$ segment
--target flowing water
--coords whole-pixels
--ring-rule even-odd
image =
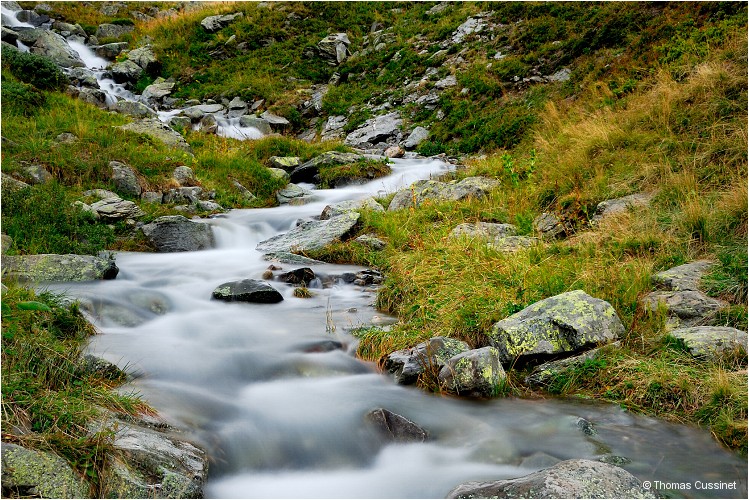
[[[209,220],[218,244],[213,250],[172,254],[117,253],[117,280],[45,285],[79,299],[102,334],[92,338],[89,351],[128,369],[136,377],[121,390],[139,392],[168,422],[185,429],[187,436],[210,452],[211,466],[206,492],[207,497],[268,498],[440,498],[460,482],[518,477],[539,469],[547,459],[626,457],[625,468],[643,480],[671,483],[736,482],[736,489],[715,491],[694,489],[669,491],[671,496],[747,498],[746,461],[719,447],[705,430],[633,415],[614,406],[581,401],[500,399],[480,402],[431,395],[417,389],[397,385],[370,364],[354,357],[356,339],[348,333],[353,327],[394,321],[373,309],[375,290],[346,283],[335,277],[363,268],[326,264],[312,267],[321,279],[311,299],[294,298],[290,285],[273,283],[286,299],[278,304],[227,303],[211,300],[211,291],[223,282],[260,277],[269,264],[254,248],[258,242],[292,228],[300,218],[316,217],[328,203],[394,192],[397,188],[448,170],[451,166],[436,160],[394,160],[393,175],[362,186],[314,191],[318,201],[307,205],[235,211]],[[366,413],[383,407],[414,421],[429,432],[429,442],[417,444],[384,443],[363,421]],[[138,98],[105,77],[101,62],[87,46],[71,43],[90,68],[97,68],[100,84],[113,100]],[[253,130],[242,130],[233,120],[220,121],[220,134],[241,138],[259,137]],[[598,432],[593,436],[582,433],[577,424],[579,417],[590,421]],[[161,112],[161,120],[168,120],[175,112]],[[287,271],[299,266],[282,265]]]

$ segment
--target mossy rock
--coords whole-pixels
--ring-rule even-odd
[[[76,474],[66,461],[52,453],[30,450],[20,446],[2,442],[2,482],[3,496],[10,491],[14,496],[23,497],[28,496],[46,498],[90,498],[88,485],[81,477]]]

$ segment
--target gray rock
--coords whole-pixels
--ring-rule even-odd
[[[469,17],[464,23],[460,25],[452,35],[451,40],[452,44],[457,44],[462,43],[467,36],[472,34],[481,32],[486,27],[486,23],[480,17],[476,16],[474,17]]]
[[[159,192],[148,191],[141,194],[141,199],[143,202],[155,204],[161,204],[163,199],[163,193]]]
[[[94,219],[98,220],[101,218],[100,217],[97,211],[95,210],[89,205],[77,200],[78,201],[74,201],[72,205],[80,208],[80,210],[93,216]]]
[[[87,374],[93,375],[106,380],[116,381],[125,380],[127,376],[121,369],[114,364],[100,357],[90,354],[85,354],[82,358],[82,369]]]
[[[529,356],[572,353],[580,349],[594,347],[601,343],[608,343],[617,339],[625,330],[623,325],[612,306],[607,302],[591,297],[581,290],[575,290],[542,300],[503,320],[496,323],[488,334],[491,346],[498,348],[502,364],[512,364],[517,358]]]
[[[3,25],[1,29],[2,34],[0,38],[2,41],[7,43],[14,47],[15,47],[18,39],[18,33],[15,31]]]
[[[20,21],[28,23],[35,27],[39,27],[51,20],[47,14],[40,14],[32,10],[22,10],[16,14],[16,18]]]
[[[108,198],[118,198],[117,194],[111,191],[103,189],[93,189],[82,192],[84,196],[91,196],[101,200]]]
[[[174,169],[172,176],[181,186],[189,186],[195,182],[195,176],[193,171],[190,167],[182,165],[184,166],[179,166]]]
[[[282,169],[288,172],[291,172],[301,164],[299,157],[283,157],[273,156],[269,158],[270,166],[274,168]]]
[[[66,68],[79,67],[85,67],[85,64],[76,51],[69,46],[63,37],[58,34],[48,30],[43,30],[38,36],[34,44],[30,49],[32,53],[47,57],[59,66]]]
[[[708,272],[713,265],[713,262],[706,260],[701,260],[681,265],[658,273],[653,276],[652,280],[657,287],[667,290],[678,291],[696,291],[700,290],[699,285],[703,275]]]
[[[476,239],[485,241],[490,243],[498,239],[516,235],[517,229],[514,225],[482,222],[475,223],[464,223],[457,226],[450,233],[450,238],[456,238],[465,237],[471,239]]]
[[[586,361],[596,359],[602,353],[604,348],[595,348],[578,355],[558,360],[547,362],[537,366],[533,370],[525,379],[525,384],[531,387],[545,387],[558,375],[569,369],[583,365]],[[610,346],[619,345],[618,341],[611,344]]]
[[[533,225],[536,232],[540,235],[543,240],[550,241],[555,239],[564,238],[568,233],[568,227],[554,214],[544,212],[533,221]]]
[[[189,145],[186,141],[183,136],[156,118],[149,118],[133,122],[119,127],[120,129],[146,135],[169,146],[191,153],[193,153]]]
[[[413,150],[420,144],[429,137],[429,132],[426,128],[419,126],[414,129],[403,143],[403,147],[407,150]]]
[[[95,34],[96,38],[100,40],[106,38],[111,38],[118,39],[125,35],[134,31],[134,26],[130,25],[118,25],[105,23],[98,26]]]
[[[213,291],[212,298],[225,301],[233,302],[238,301],[243,302],[266,303],[276,303],[282,301],[283,297],[277,290],[267,283],[261,280],[247,279],[245,280],[225,283],[219,286]]]
[[[129,47],[127,42],[115,42],[113,43],[105,44],[94,47],[94,52],[99,56],[108,59],[114,59]]]
[[[562,68],[554,73],[545,77],[547,81],[552,82],[565,82],[569,80],[571,76],[571,70],[567,68]]]
[[[287,252],[270,252],[272,253],[267,253],[263,256],[264,260],[294,265],[304,265],[308,266],[325,264],[324,262]]]
[[[327,220],[304,222],[288,232],[263,241],[258,244],[256,249],[263,253],[315,250],[320,249],[337,240],[344,240],[351,234],[359,219],[359,213],[349,212],[331,218]]]
[[[159,70],[161,66],[156,57],[151,46],[149,45],[131,50],[127,54],[128,60],[132,61],[149,74],[153,74]],[[169,90],[171,90],[170,86]]]
[[[450,6],[450,2],[441,2],[437,4],[436,4],[428,10],[427,9],[426,14],[430,16],[442,13],[444,11]]]
[[[224,208],[219,204],[215,202],[211,201],[199,200],[194,205],[197,210],[207,212],[223,212]]]
[[[258,130],[265,135],[271,134],[273,131],[269,122],[263,118],[258,117],[253,115],[246,115],[241,117],[239,123],[241,127],[250,127],[254,128]]]
[[[118,161],[112,161],[108,164],[112,171],[111,179],[117,190],[122,194],[136,197],[140,197],[142,190],[135,171],[130,167]]]
[[[290,179],[292,183],[306,182],[310,183],[314,183],[316,177],[319,172],[320,167],[325,166],[335,166],[349,164],[363,159],[363,156],[352,153],[343,153],[335,151],[330,151],[309,160],[298,167],[291,172]]]
[[[341,138],[345,133],[344,128],[348,123],[347,117],[342,115],[338,116],[329,116],[323,127],[321,139],[324,140],[331,140]]]
[[[369,234],[365,234],[355,238],[354,241],[371,249],[376,251],[380,251],[385,249],[387,245],[386,242],[380,239],[373,235]]]
[[[240,183],[236,180],[232,180],[232,184],[240,193],[244,199],[248,201],[252,201],[256,199],[256,196]],[[279,196],[279,202],[283,203]],[[288,202],[288,198],[287,200],[286,202]]]
[[[269,111],[264,111],[260,116],[260,118],[265,120],[269,125],[272,131],[279,132],[284,130],[290,127],[290,122],[285,118],[274,114]]]
[[[17,29],[16,31],[18,35],[18,40],[28,46],[31,46],[35,44],[37,40],[46,30],[38,28],[33,29],[27,29],[23,30]]]
[[[370,210],[378,212],[384,212],[384,208],[372,197],[368,197],[360,200],[349,200],[326,206],[323,210],[320,216],[320,220],[326,220],[345,213],[354,212],[358,213],[363,210]]]
[[[70,35],[70,34],[75,35],[82,37],[87,37],[86,33],[80,25],[76,24],[75,25],[68,23],[60,21],[56,21],[52,23],[52,29],[58,32],[65,32]]]
[[[657,498],[652,492],[642,487],[642,482],[625,470],[616,466],[596,461],[584,460],[566,460],[546,469],[515,479],[486,482],[465,482],[448,493],[447,498],[620,498]]]
[[[484,198],[493,189],[499,186],[499,181],[481,177],[469,177],[458,182],[454,181],[447,183],[430,180],[424,180],[418,181],[409,187],[396,193],[388,208],[389,211],[412,207],[415,201],[417,206],[427,200],[442,202],[447,201],[460,201],[470,198]]]
[[[116,103],[113,109],[117,112],[138,118],[147,118],[156,117],[156,112],[151,109],[143,103],[132,101],[121,100]]]
[[[6,489],[21,497],[62,498],[90,498],[88,485],[68,464],[64,459],[50,452],[33,451],[14,444],[3,442],[1,447],[2,461],[2,483],[4,494]]]
[[[154,83],[145,88],[142,95],[142,98],[150,102],[159,102],[166,96],[170,95],[175,85],[175,82],[165,82]]]
[[[606,200],[598,204],[594,215],[591,219],[592,224],[598,223],[605,218],[624,213],[633,208],[647,206],[652,198],[652,195],[639,193],[615,199]]]
[[[95,74],[87,68],[76,67],[71,69],[66,73],[71,84],[81,87],[87,87],[99,90],[99,85]]]
[[[184,116],[173,116],[169,121],[169,125],[173,128],[181,129],[184,130],[188,129],[191,125],[191,118]]]
[[[330,64],[335,66],[345,61],[350,55],[349,49],[348,48],[351,43],[346,33],[336,33],[327,36],[318,42],[317,46],[320,56]]]
[[[6,275],[26,282],[75,281],[86,281],[102,279],[114,279],[119,271],[113,260],[95,256],[69,254],[65,255],[49,254],[37,254],[35,255],[11,256],[4,256],[2,260],[2,268]]]
[[[239,12],[231,14],[208,16],[201,21],[201,26],[210,33],[218,31],[226,27],[238,18],[243,16],[243,12]]]
[[[499,238],[489,243],[490,247],[500,252],[506,253],[510,253],[526,249],[541,243],[540,239],[534,237],[522,236],[506,236],[508,237]]]
[[[700,291],[692,290],[682,291],[656,291],[649,294],[642,299],[642,305],[646,311],[655,312],[663,308],[669,316],[676,318],[681,326],[693,326],[713,317],[721,309],[729,305],[724,301],[709,297]]]
[[[53,180],[53,176],[43,167],[40,165],[30,165],[22,168],[21,172],[22,171],[24,179],[31,184],[43,184]]]
[[[78,137],[71,133],[64,132],[55,137],[55,141],[60,144],[72,144],[78,141]]]
[[[379,408],[370,412],[365,415],[365,422],[376,430],[380,436],[391,442],[407,443],[414,442],[425,442],[428,438],[428,433],[423,429],[413,422],[402,416],[385,409]]]
[[[447,361],[438,374],[438,378],[441,388],[451,393],[466,396],[491,397],[497,394],[500,382],[507,377],[501,364],[498,350],[493,347],[483,347],[483,348],[466,351],[454,356]]]
[[[669,335],[681,340],[693,356],[703,358],[714,361],[718,361],[726,355],[741,355],[746,358],[747,339],[747,332],[728,327],[710,326],[700,326],[696,327],[679,328],[671,331]]]
[[[450,75],[445,78],[434,83],[434,88],[442,90],[452,87],[457,86],[457,80],[454,75]]]
[[[276,196],[280,204],[288,203],[294,200],[305,198],[311,196],[312,192],[295,184],[290,183],[283,189],[278,192]]]
[[[138,218],[146,215],[134,202],[123,200],[117,196],[112,198],[106,198],[92,204],[91,208],[96,211],[103,220],[108,221],[116,221],[131,218]]]
[[[2,191],[16,191],[22,189],[28,188],[31,186],[24,182],[18,180],[2,172],[1,181]]]
[[[310,267],[303,267],[305,268],[300,268],[284,273],[279,274],[277,277],[280,281],[287,283],[307,286],[312,281],[317,277]]]
[[[174,216],[162,216],[145,225],[141,229],[148,242],[159,252],[177,252],[194,251],[208,249],[214,247],[214,237],[210,226],[192,221],[180,215]]]
[[[106,93],[99,89],[95,89],[89,88],[84,87],[84,88],[79,89],[77,96],[79,100],[93,105],[98,107],[102,109],[107,109],[108,105],[106,101],[107,99]]]
[[[394,112],[385,115],[381,115],[368,120],[361,126],[347,135],[344,142],[347,146],[357,147],[366,149],[366,146],[381,143],[391,138],[399,139],[401,135],[400,128],[403,122],[398,112]]]
[[[409,385],[417,382],[419,375],[429,368],[438,372],[447,362],[451,358],[470,349],[467,343],[447,337],[434,337],[414,347],[393,352],[386,358],[383,369],[393,375],[397,383],[403,385]]]
[[[118,83],[136,83],[143,73],[143,69],[134,62],[129,60],[118,62],[112,65],[110,69],[114,81]]]
[[[202,132],[208,134],[216,134],[218,130],[218,124],[217,120],[215,116],[211,114],[207,114],[200,120],[199,129]]]

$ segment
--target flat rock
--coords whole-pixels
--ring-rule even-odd
[[[447,337],[434,337],[414,347],[393,352],[386,358],[383,369],[393,375],[397,383],[403,385],[409,385],[417,382],[419,375],[424,372],[427,367],[432,367],[436,370],[440,370],[447,362],[451,358],[470,349],[467,343]]]
[[[282,301],[283,297],[277,290],[267,283],[261,280],[246,279],[244,280],[224,283],[218,286],[212,293],[212,298],[214,299],[232,302],[276,303]]]
[[[638,193],[627,196],[603,201],[597,205],[595,213],[591,219],[591,223],[596,224],[605,218],[624,213],[633,208],[647,206],[652,198],[652,194]]]
[[[388,207],[389,211],[397,210],[412,207],[415,202],[417,206],[428,200],[440,202],[449,201],[460,201],[472,198],[485,198],[489,192],[500,185],[498,180],[481,177],[470,177],[459,181],[453,181],[448,183],[431,180],[424,180],[418,181],[409,187],[396,193]]]
[[[566,460],[546,469],[515,479],[485,482],[469,482],[461,484],[448,494],[446,498],[548,498],[552,499],[573,498],[599,499],[614,498],[657,498],[652,492],[642,487],[642,482],[622,468],[601,462],[588,460]]]
[[[499,352],[495,347],[484,347],[460,353],[447,360],[438,375],[440,387],[447,392],[464,396],[491,397],[496,395],[500,382],[507,377],[500,361]]]
[[[20,498],[32,497],[51,498],[90,498],[88,485],[68,464],[64,459],[52,453],[32,450],[11,443],[3,442],[1,447],[2,461],[2,484],[4,496],[7,490]]]
[[[354,212],[349,212],[331,218],[327,220],[304,222],[288,232],[260,242],[256,247],[258,251],[266,253],[314,250],[323,248],[334,241],[343,240],[348,237],[358,222],[360,215]]]
[[[581,290],[575,290],[542,300],[503,320],[496,323],[488,334],[491,345],[498,349],[503,364],[511,364],[519,357],[572,353],[586,347],[594,347],[599,344],[612,342],[625,332],[624,326],[611,305],[607,302],[592,297]]]
[[[96,256],[68,254],[64,255],[52,254],[37,254],[35,255],[11,256],[4,256],[2,260],[2,268],[6,276],[15,278],[20,281],[35,282],[66,281],[86,281],[102,279],[114,279],[119,271],[113,260]]]
[[[192,153],[191,148],[183,136],[156,118],[147,118],[121,126],[120,129],[146,135],[171,147],[177,148],[187,152]]]
[[[383,408],[379,408],[368,413],[365,417],[365,421],[387,440],[393,442],[407,443],[412,442],[425,442],[428,438],[428,433],[423,429],[413,422],[400,415]]]
[[[703,275],[708,272],[713,265],[713,262],[706,260],[700,260],[678,266],[655,274],[652,278],[653,283],[659,288],[673,291],[700,290],[699,284]]]
[[[365,121],[363,125],[358,128],[347,135],[344,143],[349,146],[362,148],[384,142],[392,137],[399,141],[401,134],[400,128],[402,125],[403,121],[399,113],[394,112],[387,114],[378,116]]]
[[[91,204],[91,208],[97,212],[102,219],[110,221],[116,221],[131,218],[138,218],[146,215],[134,202],[123,200],[118,197],[110,197]]]
[[[379,212],[385,212],[384,208],[372,197],[368,197],[360,200],[349,200],[326,206],[323,210],[320,216],[320,220],[326,220],[345,213],[354,212],[358,213],[364,210],[369,210]]]
[[[747,332],[728,327],[710,326],[699,326],[695,327],[680,328],[670,331],[669,335],[682,340],[693,356],[707,359],[718,362],[724,355],[739,354],[743,349],[743,356],[746,357],[747,337]]]
[[[655,312],[662,308],[669,316],[677,318],[681,326],[692,326],[711,318],[721,309],[728,306],[726,302],[708,296],[698,290],[686,290],[682,291],[653,291],[642,299],[642,305],[646,311]]]
[[[145,225],[141,229],[148,242],[159,252],[174,252],[197,251],[212,248],[214,244],[214,237],[210,226],[192,221],[180,215],[174,216],[162,216]]]

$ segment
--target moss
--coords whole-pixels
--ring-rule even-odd
[[[3,489],[10,488],[22,495],[26,495],[28,490],[32,489],[38,495],[44,498],[89,498],[88,486],[85,481],[73,471],[63,459],[51,453],[32,451],[25,448],[7,443],[3,443],[2,450],[3,480]]]

